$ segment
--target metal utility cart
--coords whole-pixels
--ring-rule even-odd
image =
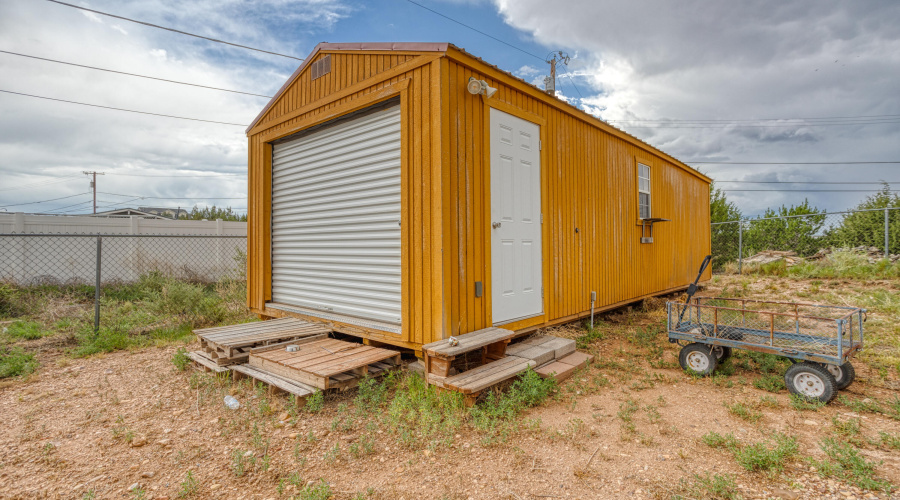
[[[684,302],[667,302],[669,341],[683,346],[679,358],[682,368],[703,375],[711,374],[720,362],[731,355],[732,349],[744,349],[788,357],[793,364],[785,373],[785,384],[791,393],[827,402],[834,398],[838,390],[848,387],[854,380],[855,374],[850,357],[863,346],[863,325],[867,311],[861,308],[744,299],[740,298],[696,297]]]

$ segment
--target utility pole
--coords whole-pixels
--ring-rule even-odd
[[[550,76],[545,78],[544,82],[545,84],[545,92],[555,96],[556,66],[557,62],[561,62],[567,66],[570,58],[567,54],[561,51],[557,51],[550,60],[545,61],[550,64]],[[559,59],[556,58],[558,54]]]
[[[102,172],[98,172],[94,171],[89,172],[87,171],[83,171],[83,174],[87,175],[92,176],[92,180],[91,180],[90,184],[93,194],[93,214],[96,214],[97,204],[97,192],[96,175],[106,175]]]

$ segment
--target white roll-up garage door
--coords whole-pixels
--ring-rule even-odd
[[[273,146],[272,243],[272,300],[276,303],[400,325],[401,315],[401,106],[396,105],[356,116]]]

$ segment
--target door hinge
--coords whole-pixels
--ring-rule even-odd
[[[539,151],[542,150],[542,142],[543,141],[539,140]]]
[[[540,215],[540,222],[542,225],[544,221],[544,217],[542,212]]]
[[[544,288],[542,285],[541,290],[541,296],[543,299],[544,295]]]

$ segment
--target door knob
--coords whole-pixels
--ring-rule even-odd
[[[493,228],[497,228],[501,227],[501,222],[493,222],[492,225]]]

